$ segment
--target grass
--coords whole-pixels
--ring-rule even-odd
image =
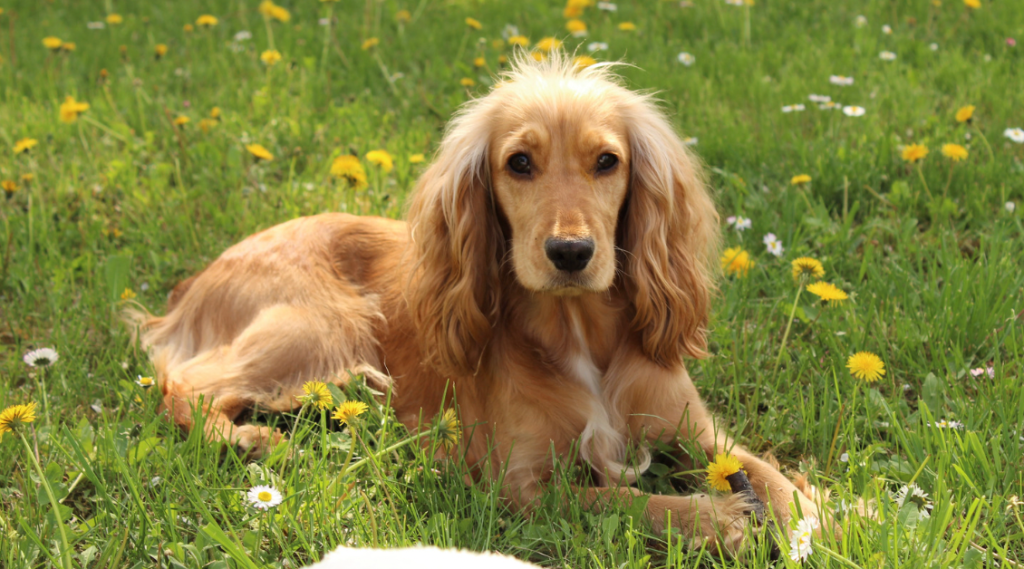
[[[652,535],[635,511],[592,512],[555,505],[572,489],[557,482],[532,518],[509,512],[488,485],[464,485],[464,465],[435,463],[419,448],[364,386],[335,396],[369,402],[371,409],[343,430],[319,411],[258,418],[292,431],[297,454],[252,462],[177,430],[157,415],[158,394],[133,382],[153,371],[117,318],[126,287],[151,311],[163,311],[167,291],[247,234],[300,215],[336,210],[397,217],[422,166],[408,157],[435,150],[444,123],[460,103],[485,92],[507,48],[492,45],[508,22],[533,41],[554,35],[582,53],[592,40],[609,43],[596,57],[636,64],[621,70],[631,88],[659,90],[681,134],[699,139],[695,149],[708,164],[722,214],[753,218],[748,231],[726,230],[726,245],[744,247],[756,263],[745,278],[725,277],[712,325],[712,358],[689,365],[702,395],[743,443],[756,451],[772,451],[790,471],[806,472],[839,501],[875,500],[878,515],[838,514],[843,533],[815,540],[812,567],[980,567],[1024,559],[1024,521],[1016,498],[1024,493],[1024,397],[1020,388],[1024,358],[1024,226],[1020,223],[1024,185],[1024,147],[1003,136],[1004,128],[1024,126],[1024,53],[1005,38],[1024,39],[1024,13],[1011,2],[986,2],[976,11],[957,1],[760,2],[739,8],[716,0],[619,2],[617,13],[586,9],[587,38],[568,38],[560,2],[290,1],[291,22],[264,21],[254,0],[134,3],[9,0],[0,4],[0,177],[19,186],[0,205],[0,407],[36,401],[37,420],[0,439],[0,565],[7,567],[297,567],[341,543],[390,547],[417,543],[501,551],[551,567],[726,567],[765,563],[766,546],[735,562],[685,548],[678,536]],[[826,279],[849,293],[850,300],[830,308],[797,291],[788,262],[803,254],[823,261]],[[396,159],[390,173],[364,161],[369,187],[356,192],[328,175],[332,157],[384,148]],[[844,365],[859,350],[879,354],[887,372],[876,384],[856,380]],[[265,513],[245,506],[243,491],[266,482],[283,491],[285,503]],[[912,504],[899,509],[889,495],[913,481],[935,506],[926,520]],[[679,482],[657,463],[642,482],[650,490],[673,493]],[[49,346],[61,354],[51,368],[29,368],[21,358],[30,349]],[[92,105],[75,123],[61,123],[57,108],[69,94]],[[867,111],[858,118],[808,102],[811,92]],[[932,150],[918,165],[904,163],[899,150],[912,142]],[[970,156],[955,165],[938,151],[946,142],[966,145]],[[41,44],[46,35],[77,43],[73,52],[53,53]],[[775,259],[760,242],[767,231],[783,240],[785,255]],[[213,29],[182,30],[205,12],[220,18]],[[276,158],[258,163],[244,148],[259,142]],[[14,142],[30,136],[40,143],[27,154],[13,155]],[[268,69],[259,56],[273,45],[284,59]],[[969,125],[953,120],[957,108],[977,106]],[[205,133],[198,125],[217,106],[221,119]],[[830,85],[832,73],[855,77],[852,87]],[[88,29],[114,11],[123,23]],[[676,61],[683,50],[696,56],[691,68]],[[806,187],[788,183],[798,173],[813,177]],[[938,420],[959,421],[963,429],[933,427]],[[808,110],[783,114],[780,107],[797,103]],[[466,16],[483,22],[480,32],[466,27]],[[882,49],[897,53],[895,62],[879,59]],[[634,21],[637,31],[618,30],[621,21]],[[170,49],[156,60],[157,43]]]

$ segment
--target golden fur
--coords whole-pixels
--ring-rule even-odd
[[[714,285],[711,266],[718,244],[718,219],[697,159],[689,153],[650,97],[622,88],[605,65],[579,69],[558,53],[543,63],[521,60],[488,95],[466,104],[451,122],[437,156],[412,193],[407,222],[332,213],[296,219],[260,232],[232,247],[200,273],[174,288],[166,316],[142,321],[143,342],[153,356],[166,404],[178,424],[191,428],[193,407],[202,395],[208,434],[258,455],[281,438],[265,427],[233,424],[242,410],[253,405],[280,412],[295,408],[302,383],[315,378],[345,384],[349,372],[360,373],[379,388],[393,387],[396,416],[411,429],[455,399],[463,425],[476,425],[459,450],[482,477],[505,471],[503,493],[517,507],[529,507],[552,472],[553,460],[567,460],[576,445],[598,485],[580,491],[592,505],[640,495],[628,486],[649,463],[646,442],[694,439],[709,457],[729,449],[741,459],[758,494],[785,521],[795,495],[806,513],[816,509],[779,470],[731,442],[714,424],[688,375],[683,357],[703,357],[710,298]],[[707,539],[730,552],[741,546],[750,508],[744,496],[650,496],[646,509],[654,528],[662,528],[667,515],[697,542]],[[544,251],[548,240],[592,240],[593,256],[583,270],[558,270]],[[515,173],[507,162],[519,153],[530,159],[530,175]],[[601,170],[594,164],[607,153],[617,158],[617,166]]]

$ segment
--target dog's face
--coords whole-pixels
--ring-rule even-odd
[[[495,138],[491,141],[489,158],[492,188],[499,207],[510,227],[511,260],[519,284],[532,291],[560,295],[576,295],[584,292],[603,291],[611,286],[616,272],[615,240],[617,219],[628,189],[630,170],[628,133],[612,106],[567,88],[540,101],[530,97],[512,97],[509,104],[516,105],[500,119]]]

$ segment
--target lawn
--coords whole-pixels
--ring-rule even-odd
[[[262,13],[258,0],[165,1],[0,0],[0,406],[35,403],[35,420],[0,436],[0,567],[300,567],[340,544],[392,547],[419,543],[502,552],[550,567],[741,567],[766,565],[770,547],[764,541],[739,560],[725,560],[685,547],[679,536],[651,533],[635,511],[612,509],[599,514],[561,505],[569,483],[555,484],[532,517],[509,512],[488,485],[464,485],[465,464],[435,463],[389,414],[381,396],[358,384],[332,397],[367,402],[369,409],[344,427],[313,406],[294,414],[253,416],[290,432],[293,447],[256,462],[180,431],[158,415],[159,391],[138,384],[154,371],[118,315],[132,302],[160,314],[169,290],[247,234],[298,216],[334,211],[400,217],[409,190],[435,151],[446,121],[461,103],[487,92],[513,49],[508,38],[522,35],[539,57],[546,37],[581,56],[629,63],[618,70],[631,88],[658,92],[675,125],[706,163],[719,207],[727,251],[711,332],[712,357],[687,364],[703,396],[741,442],[829,490],[838,532],[828,527],[802,563],[784,554],[777,567],[1006,567],[1024,559],[1024,315],[1024,45],[1024,9],[1012,0],[691,1],[621,0],[613,7],[590,5],[573,18],[563,1],[401,0],[290,0]],[[846,299],[825,303],[792,275],[794,259],[813,258]],[[679,492],[685,482],[709,490],[701,473],[681,480],[657,462],[640,483],[652,492]],[[284,501],[266,512],[250,506],[245,494],[256,485],[273,485]],[[853,374],[847,364],[860,351],[879,357],[885,374]],[[26,353],[51,347],[60,357],[49,367],[26,365]],[[348,155],[349,177],[337,175]]]

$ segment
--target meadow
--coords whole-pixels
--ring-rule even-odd
[[[135,2],[107,0],[0,0],[0,410],[0,479],[0,567],[301,567],[338,545],[392,547],[417,544],[499,551],[549,567],[1017,567],[1024,559],[1024,269],[1024,9],[1009,0],[690,0],[620,0],[616,3],[456,0],[289,0],[277,6],[250,0]],[[294,217],[330,211],[401,217],[406,196],[437,147],[445,122],[461,103],[487,92],[518,42],[540,57],[558,42],[578,56],[630,64],[618,68],[628,87],[657,92],[678,129],[708,166],[725,234],[721,286],[711,327],[711,357],[688,364],[701,393],[739,441],[828,490],[838,533],[827,527],[800,562],[791,558],[786,535],[781,559],[771,562],[766,539],[734,561],[686,547],[679,535],[651,534],[635,510],[589,512],[559,499],[574,492],[565,482],[554,484],[532,517],[510,512],[487,484],[465,485],[465,464],[435,462],[389,414],[381,395],[357,383],[330,399],[365,402],[369,409],[343,426],[311,403],[294,414],[253,416],[290,433],[293,446],[256,462],[179,430],[158,415],[159,389],[145,387],[154,371],[118,314],[133,303],[160,314],[169,290],[246,235]],[[709,488],[701,470],[681,477],[655,462],[640,484],[657,493]],[[283,501],[267,509],[253,507],[248,491],[271,485]],[[794,260],[818,261],[823,275],[794,279]],[[850,508],[862,499],[871,512]]]

